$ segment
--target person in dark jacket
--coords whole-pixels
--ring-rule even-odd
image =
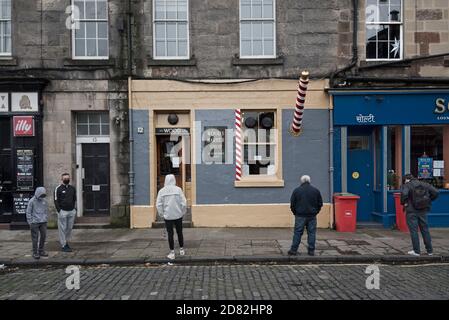
[[[304,228],[307,228],[308,238],[308,254],[313,257],[315,250],[317,220],[316,216],[320,211],[323,205],[322,198],[320,191],[311,185],[311,180],[310,176],[305,175],[301,177],[301,186],[295,189],[291,197],[290,209],[295,216],[295,221],[293,241],[290,249],[288,252],[289,255],[296,255],[299,247],[304,230]]]
[[[431,238],[428,225],[428,219],[427,215],[431,208],[431,202],[438,198],[438,190],[429,184],[418,180],[413,175],[409,174],[404,177],[404,183],[401,188],[401,203],[404,207],[406,212],[406,218],[410,233],[413,249],[407,253],[416,256],[420,256],[420,246],[418,230],[418,225],[421,232],[428,255],[433,255],[433,250]],[[415,199],[419,193],[419,192],[414,191],[421,188],[423,194],[422,199]],[[418,204],[423,207],[416,208]]]
[[[48,214],[48,204],[46,200],[46,189],[43,187],[38,187],[35,192],[35,195],[29,200],[26,211],[26,215],[27,221],[30,226],[32,242],[32,253],[34,259],[38,259],[41,257],[48,257],[48,255],[45,251],[44,246],[45,246],[47,226]]]
[[[62,180],[62,184],[58,186],[55,190],[54,201],[55,206],[58,213],[58,227],[60,243],[62,248],[62,252],[71,252],[72,250],[67,242],[70,240],[73,227],[76,215],[76,203],[77,199],[76,194],[76,189],[70,185],[70,175],[67,173],[65,173],[61,176]]]

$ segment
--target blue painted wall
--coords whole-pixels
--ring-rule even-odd
[[[132,110],[133,114],[133,124],[134,150],[133,154],[134,160],[135,184],[134,189],[134,205],[150,205],[150,183],[149,150],[149,110]],[[144,128],[143,134],[138,134],[138,128],[140,127]]]
[[[313,184],[321,190],[325,202],[330,202],[329,191],[329,110],[305,110],[304,117],[304,131],[300,137],[292,137],[288,131],[292,117],[293,110],[283,110],[282,115],[283,130],[282,135],[283,148],[282,153],[284,187],[280,188],[234,188],[235,174],[235,164],[196,164],[197,198],[197,204],[247,204],[270,203],[289,203],[292,191],[299,185],[299,179],[301,175],[307,174],[311,176]],[[234,129],[234,109],[224,110],[196,110],[194,119],[201,122],[201,132],[205,126],[226,126],[230,129]],[[197,148],[197,160],[201,154],[201,149]],[[233,152],[235,147],[233,143]]]

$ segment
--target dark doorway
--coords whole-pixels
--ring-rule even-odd
[[[103,215],[109,215],[110,211],[110,176],[109,153],[109,144],[82,144],[82,161],[84,173],[83,176],[83,207],[84,215],[92,216]]]

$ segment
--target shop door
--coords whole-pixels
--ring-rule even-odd
[[[84,215],[89,215],[93,216],[102,215],[109,215],[110,211],[110,183],[109,150],[109,144],[105,143],[98,144],[82,144],[83,183],[83,207]]]
[[[357,221],[370,221],[372,215],[374,202],[373,185],[373,156],[370,149],[371,141],[370,135],[362,134],[364,135],[359,135],[349,136],[348,140],[348,192],[361,196],[358,202],[357,215]]]
[[[166,135],[157,136],[157,191],[164,187],[165,176],[169,174],[173,174],[176,179],[176,186],[183,188],[183,170],[181,161],[182,155],[181,141],[182,137],[178,137],[178,141],[171,141],[170,136]]]
[[[13,209],[13,198],[12,194],[13,188],[13,168],[11,142],[11,123],[10,118],[0,118],[0,223],[10,222]]]

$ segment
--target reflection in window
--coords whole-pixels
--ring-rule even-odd
[[[402,18],[402,0],[367,0],[366,5],[366,59],[385,60],[397,60],[402,59],[402,47],[403,49],[402,32],[403,25]]]

